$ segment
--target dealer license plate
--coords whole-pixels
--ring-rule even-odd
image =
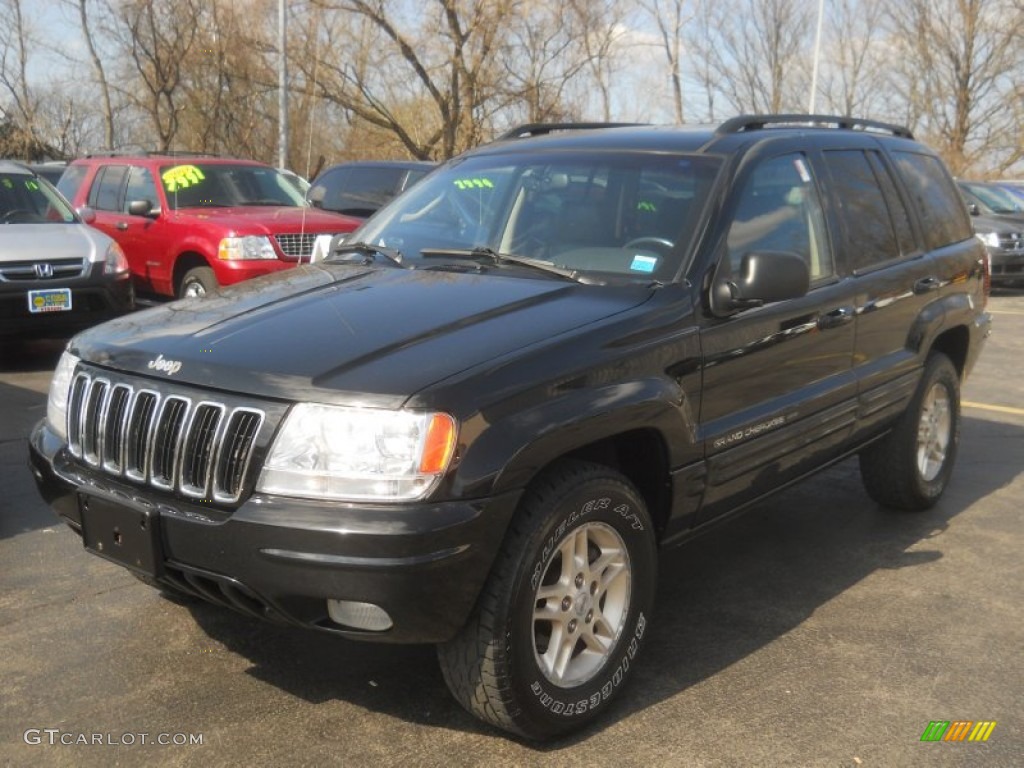
[[[72,310],[72,291],[67,288],[57,288],[53,289],[45,289],[28,291],[28,307],[30,313],[41,313],[67,311]]]

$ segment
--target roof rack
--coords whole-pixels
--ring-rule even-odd
[[[715,131],[719,134],[725,134],[764,129],[769,126],[792,127],[833,127],[838,129],[857,130],[884,133],[903,138],[914,139],[913,134],[908,128],[888,123],[845,116],[835,116],[815,114],[765,114],[763,115],[742,115],[723,122]]]
[[[120,150],[102,150],[87,153],[82,156],[86,158],[103,157],[136,157],[140,156],[155,157],[165,156],[168,157],[203,157],[220,158],[229,156],[218,153],[183,150],[154,150],[142,151]]]
[[[529,123],[518,126],[497,137],[496,141],[524,138],[545,135],[555,132],[562,131],[599,129],[603,128],[633,127],[645,124],[642,123],[583,122],[567,122],[565,123]]]

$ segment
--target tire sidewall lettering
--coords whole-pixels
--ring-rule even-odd
[[[534,678],[528,687],[535,703],[550,716],[562,718],[588,715],[606,704],[627,679],[648,624],[643,606],[634,622],[623,629],[632,636],[619,638],[617,649],[607,663],[615,665],[613,670],[604,670],[581,688],[598,687],[583,694],[580,689],[566,689],[562,698],[559,689],[540,677]],[[630,499],[617,494],[596,496],[574,506],[557,524],[550,528],[530,573],[529,590],[536,591],[552,555],[568,533],[586,521],[604,522],[613,526],[624,537],[643,535],[647,527]],[[647,563],[636,563],[642,568],[649,567]]]
[[[632,636],[615,670],[599,690],[584,698],[573,701],[561,700],[547,691],[544,684],[537,678],[530,684],[530,690],[539,705],[552,714],[563,716],[582,715],[593,711],[609,700],[626,678],[637,652],[646,627],[646,619],[644,614],[640,613]]]
[[[559,523],[548,537],[534,566],[531,576],[530,583],[531,589],[536,590],[543,575],[543,569],[548,562],[557,545],[560,544],[566,532],[591,513],[603,511],[610,508],[612,501],[610,497],[603,496],[596,498],[590,499],[574,509]],[[643,532],[645,528],[644,523],[640,517],[633,509],[632,505],[628,501],[616,505],[612,510],[628,524],[631,530]]]

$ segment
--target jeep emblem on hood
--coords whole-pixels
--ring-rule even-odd
[[[181,369],[182,363],[178,361],[164,359],[161,354],[155,359],[150,361],[147,367],[152,370],[166,372],[168,376],[173,375]]]

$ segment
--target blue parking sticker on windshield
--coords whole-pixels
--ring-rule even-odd
[[[637,254],[633,258],[630,269],[632,271],[647,273],[653,273],[657,265],[658,259],[655,257]]]

